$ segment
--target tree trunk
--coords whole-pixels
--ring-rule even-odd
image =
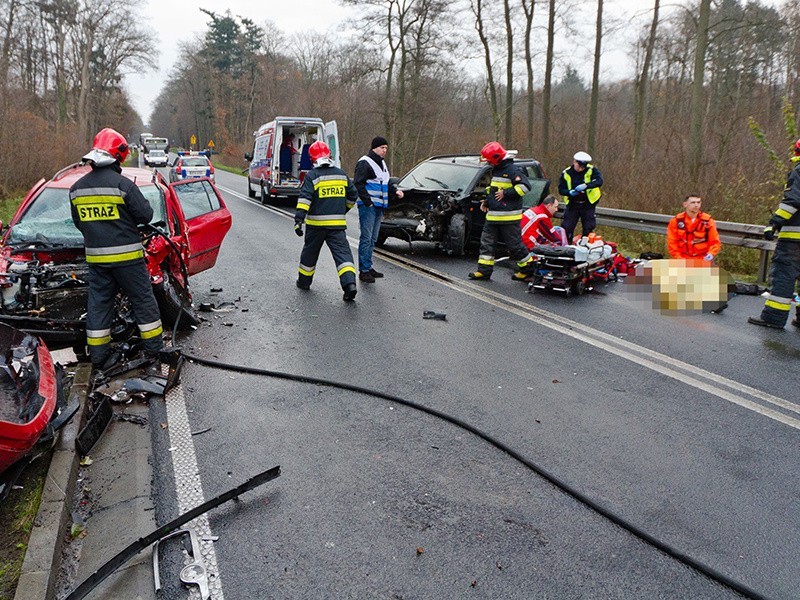
[[[525,61],[527,73],[527,85],[526,89],[527,105],[527,125],[526,148],[528,156],[533,156],[534,114],[534,79],[532,61],[531,40],[532,26],[535,4],[535,0],[530,0],[528,6],[528,0],[522,0],[522,7],[526,18],[525,39]]]
[[[504,11],[506,30],[507,52],[506,79],[505,114],[505,142],[509,148],[513,145],[512,135],[513,87],[513,33],[510,9],[509,0],[504,0]]]
[[[548,15],[547,44],[545,74],[545,79],[543,88],[542,111],[542,146],[543,160],[549,161],[550,110],[553,64],[554,42],[555,10],[556,0],[550,0]]]
[[[496,89],[492,69],[492,65],[490,47],[484,28],[482,9],[482,0],[473,0],[472,5],[472,9],[476,19],[475,26],[484,50],[484,58],[487,75],[487,84],[492,115],[494,125],[495,137],[499,139],[500,133],[500,119]]]
[[[650,29],[646,47],[642,70],[635,83],[635,105],[634,128],[634,136],[631,169],[635,169],[640,156],[644,128],[645,116],[646,95],[649,82],[649,72],[654,50],[657,28],[659,17],[660,0],[655,0],[653,18]]]
[[[699,13],[697,24],[692,89],[690,113],[689,183],[691,189],[696,188],[699,182],[701,168],[703,147],[702,142],[702,132],[704,105],[703,100],[705,60],[708,43],[708,34],[710,15],[710,8],[711,0],[700,0]]]
[[[594,61],[589,116],[587,143],[588,152],[593,153],[596,146],[597,118],[599,95],[599,79],[601,52],[602,36],[603,35],[602,26],[603,0],[598,0],[597,5],[596,36],[595,42]]]

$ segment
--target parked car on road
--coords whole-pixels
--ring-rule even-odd
[[[194,154],[192,155],[183,155],[179,154],[169,171],[169,181],[174,182],[192,178],[207,177],[213,181],[215,178],[214,168],[207,156]]]
[[[162,150],[151,150],[150,152],[144,155],[144,161],[145,165],[153,167],[167,167],[168,155]]]
[[[382,245],[389,236],[410,242],[417,240],[434,242],[451,255],[464,255],[469,245],[479,242],[486,214],[479,209],[491,179],[492,167],[481,160],[479,155],[436,155],[419,163],[395,183],[404,193],[403,199],[393,199],[384,213],[377,244]],[[524,209],[537,204],[549,193],[550,182],[547,178],[539,161],[532,159],[515,159],[515,163],[526,170],[532,189],[523,199]]]
[[[88,290],[86,261],[82,235],[71,220],[69,188],[91,168],[87,165],[73,164],[61,170],[49,181],[41,180],[30,190],[0,238],[0,321],[43,338],[51,348],[73,346],[82,348],[85,341],[85,315]],[[185,324],[193,318],[181,301],[188,292],[186,278],[214,266],[222,242],[231,225],[231,216],[214,184],[205,178],[169,184],[158,172],[140,168],[123,168],[122,174],[135,182],[155,210],[150,229],[142,231],[146,262],[165,326],[170,328],[178,320]],[[114,333],[120,336],[136,329],[125,297],[118,294]]]

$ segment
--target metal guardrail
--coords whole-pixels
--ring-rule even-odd
[[[764,225],[747,224],[715,220],[722,244],[756,249],[760,251],[759,270],[758,277],[761,282],[766,281],[769,267],[769,253],[775,249],[775,242],[765,240],[763,236]],[[667,225],[674,215],[666,215],[655,213],[649,213],[602,207],[598,206],[596,210],[597,224],[643,232],[666,235]],[[556,216],[562,217],[564,210],[560,209]]]

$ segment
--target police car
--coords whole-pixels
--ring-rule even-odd
[[[179,152],[178,155],[169,172],[169,182],[175,182],[187,179],[206,177],[214,181],[215,177],[214,168],[209,159],[205,154],[199,153],[184,154]]]

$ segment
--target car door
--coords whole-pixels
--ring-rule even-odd
[[[539,204],[549,193],[551,181],[544,177],[539,166],[534,164],[532,165],[526,165],[525,168],[531,187],[531,191],[526,194],[523,198],[523,208],[526,209]]]
[[[324,124],[324,133],[326,142],[330,149],[335,166],[341,168],[341,161],[338,134],[338,128],[335,120]]]
[[[231,226],[231,216],[218,191],[211,181],[206,178],[201,179],[184,181],[168,184],[177,199],[177,208],[183,222],[183,229],[188,240],[189,252],[187,267],[190,276],[214,266],[223,240]]]

